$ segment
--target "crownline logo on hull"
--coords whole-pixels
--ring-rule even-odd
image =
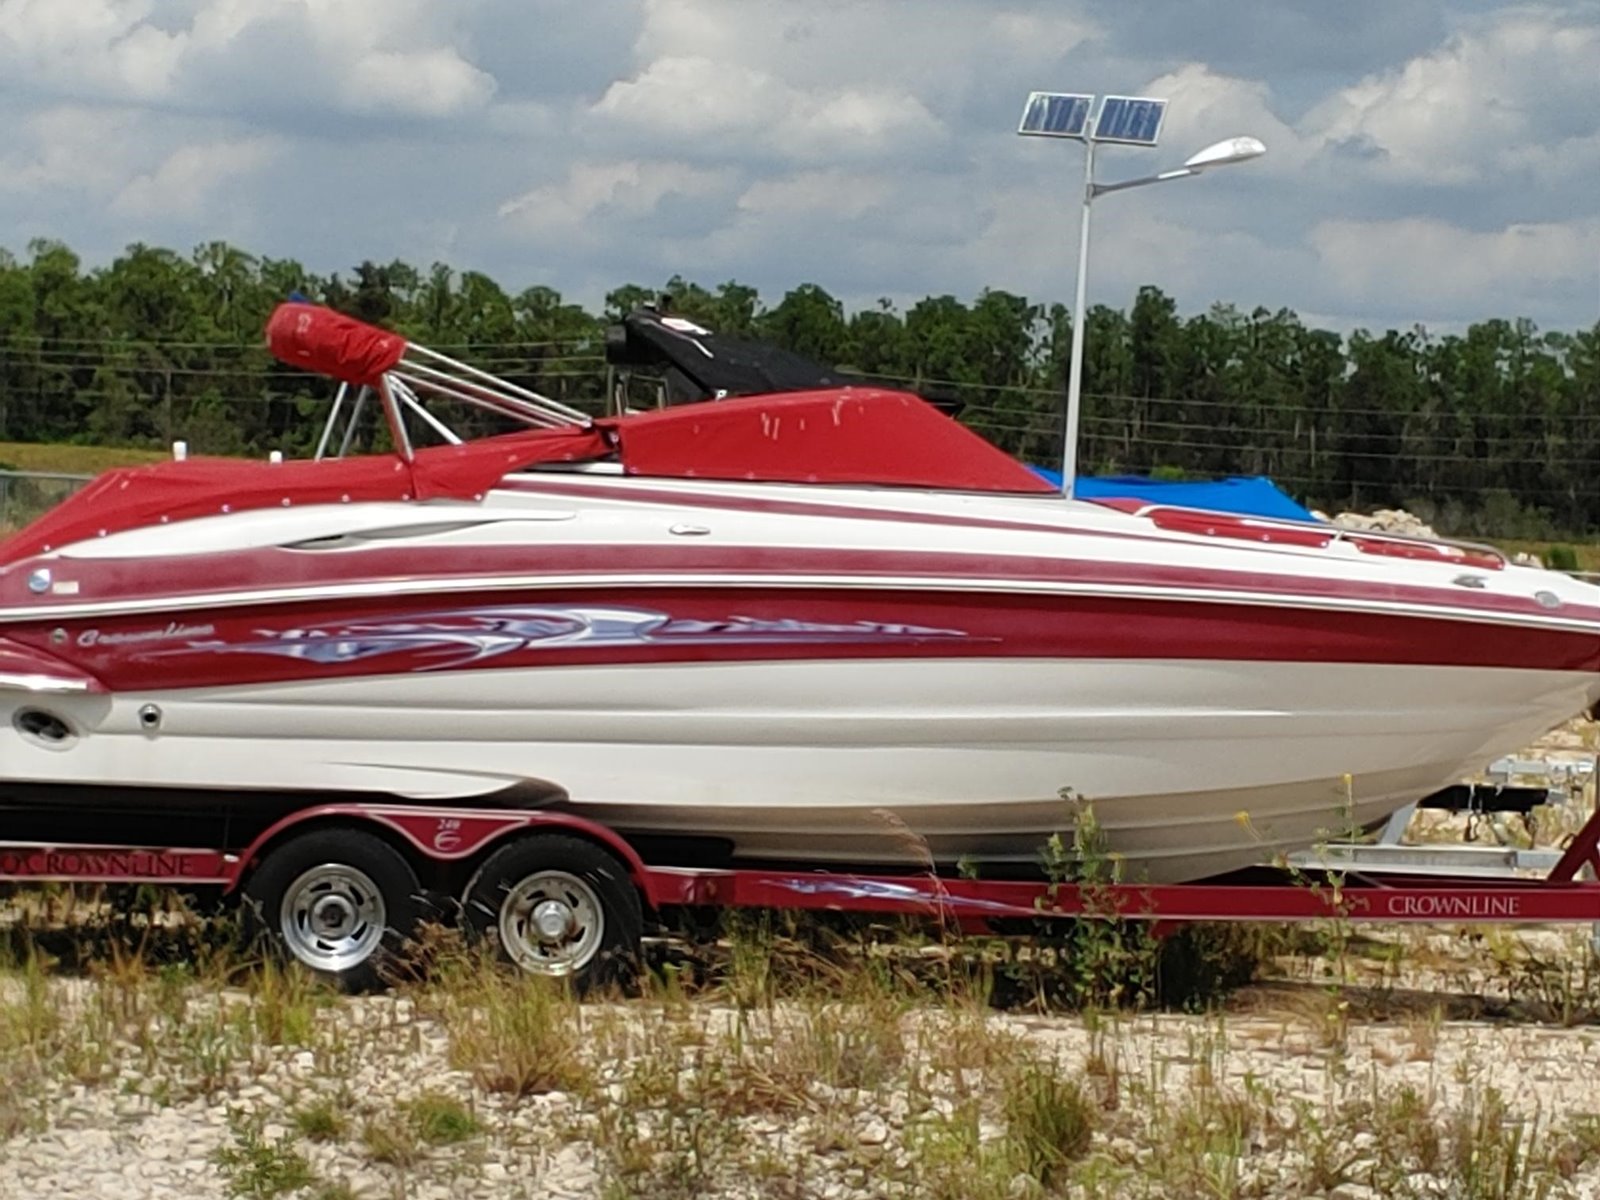
[[[85,629],[77,635],[76,644],[81,647],[128,645],[185,638],[191,639],[215,634],[215,626],[211,624],[188,625],[173,621],[162,627],[152,629],[121,631],[103,631],[98,628]]]

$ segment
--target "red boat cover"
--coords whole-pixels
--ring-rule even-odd
[[[915,396],[874,390],[844,389],[710,402],[597,421],[594,427],[530,431],[418,451],[410,463],[395,455],[278,463],[200,458],[111,471],[0,545],[1,564],[99,536],[169,521],[269,507],[386,500],[478,499],[509,472],[543,463],[596,460],[617,453],[627,473],[644,476],[807,483],[906,486],[1015,493],[1049,493],[1053,486]]]
[[[267,339],[271,354],[286,363],[357,385],[375,385],[381,376],[399,361],[408,345],[404,338],[319,305],[300,302],[280,303],[267,323]]]
[[[693,404],[635,415],[608,423],[620,438],[623,464],[627,473],[649,476],[812,483],[879,485],[1026,493],[1055,492],[1054,486],[916,396],[900,392],[849,388],[741,398]]]
[[[66,545],[115,532],[184,519],[279,506],[416,499],[478,499],[509,471],[540,462],[587,460],[604,456],[612,447],[599,430],[563,429],[536,431],[420,450],[409,464],[395,454],[272,463],[250,460],[199,458],[109,471],[0,545],[0,563],[7,563]]]

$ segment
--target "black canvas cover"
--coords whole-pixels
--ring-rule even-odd
[[[624,316],[622,323],[607,330],[606,358],[612,365],[655,368],[663,373],[668,405],[726,397],[788,392],[850,386],[876,386],[911,391],[905,384],[827,367],[800,355],[771,344],[718,334],[692,321],[643,307]],[[961,406],[953,394],[926,388],[918,390],[922,398],[951,414]]]

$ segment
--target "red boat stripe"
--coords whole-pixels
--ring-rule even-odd
[[[31,595],[25,585],[32,559],[0,571],[0,608],[34,615],[101,603],[121,607],[135,601],[192,598],[261,591],[263,599],[290,600],[295,589],[413,583],[458,591],[485,577],[520,581],[537,588],[543,578],[568,588],[574,575],[602,583],[613,575],[690,584],[699,576],[716,576],[722,586],[764,588],[781,578],[786,586],[864,585],[886,587],[914,584],[961,590],[1018,587],[1124,590],[1135,587],[1172,591],[1174,600],[1224,598],[1255,604],[1308,603],[1329,611],[1351,603],[1447,609],[1455,616],[1530,617],[1553,624],[1600,621],[1600,607],[1569,604],[1550,610],[1532,598],[1483,591],[1165,565],[932,551],[721,545],[708,542],[650,546],[633,544],[377,546],[356,552],[271,548],[159,559],[73,559],[54,562],[57,578],[77,585],[72,594]]]
[[[1387,614],[1339,613],[1238,604],[1190,604],[1091,596],[1057,597],[804,590],[747,594],[707,588],[665,589],[647,594],[632,589],[572,588],[533,601],[526,592],[446,597],[377,598],[361,603],[278,605],[207,614],[185,628],[163,616],[36,625],[9,630],[12,640],[71,663],[122,691],[444,670],[611,664],[841,659],[1072,658],[1411,664],[1579,672],[1600,671],[1600,639],[1590,634]]]

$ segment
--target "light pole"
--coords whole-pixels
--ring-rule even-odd
[[[1086,324],[1086,291],[1091,209],[1094,199],[1104,194],[1197,175],[1210,168],[1245,161],[1265,154],[1265,145],[1254,137],[1236,137],[1213,144],[1191,156],[1181,167],[1134,179],[1107,184],[1096,183],[1093,178],[1095,146],[1104,142],[1155,147],[1167,101],[1157,98],[1106,96],[1091,123],[1094,95],[1033,92],[1029,97],[1018,131],[1020,135],[1069,138],[1085,144],[1085,181],[1083,193],[1062,459],[1062,494],[1070,499],[1074,492],[1080,412],[1083,350]]]

